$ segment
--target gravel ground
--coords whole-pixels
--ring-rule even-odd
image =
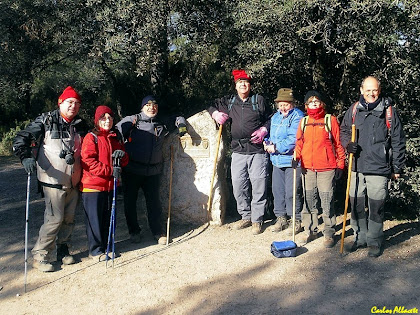
[[[174,242],[167,246],[157,245],[146,228],[143,242],[139,244],[130,244],[122,210],[117,213],[117,248],[122,255],[114,260],[114,264],[94,263],[88,256],[82,209],[78,209],[71,251],[79,263],[68,266],[55,265],[57,270],[52,273],[42,273],[32,268],[32,259],[29,255],[27,278],[27,292],[24,294],[24,249],[26,176],[19,162],[14,158],[0,157],[1,202],[0,207],[0,309],[2,314],[54,314],[58,313],[85,314],[327,314],[370,314],[376,310],[389,310],[394,311],[395,307],[420,308],[418,297],[420,273],[420,226],[418,221],[386,221],[385,226],[386,239],[384,252],[379,258],[369,258],[365,249],[349,254],[339,255],[339,243],[330,249],[324,249],[320,238],[298,249],[296,257],[278,259],[270,254],[270,242],[290,239],[285,232],[272,233],[269,228],[272,223],[268,220],[264,225],[264,233],[253,237],[249,228],[239,231],[232,230],[232,219],[222,226],[193,226],[173,225],[170,232]],[[34,176],[31,185],[31,194],[29,228],[29,250],[34,246],[43,217],[44,203],[37,192]],[[118,209],[122,209],[122,197],[118,197]],[[342,216],[337,219],[341,228]]]

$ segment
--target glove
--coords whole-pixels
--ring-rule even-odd
[[[260,127],[260,128],[254,131],[251,135],[250,143],[251,142],[255,144],[262,143],[262,142],[264,138],[268,133],[266,127]]]
[[[229,117],[226,113],[220,112],[216,110],[216,111],[213,112],[212,117],[218,124],[222,125],[227,121]]]
[[[32,174],[35,173],[36,169],[36,162],[34,158],[30,157],[31,158],[25,158],[22,160],[22,164],[25,170],[28,174]]]
[[[119,159],[125,156],[125,152],[122,150],[115,150],[112,154],[112,158],[117,159]]]
[[[351,153],[356,154],[358,150],[359,147],[357,143],[355,142],[349,142],[347,145],[346,149],[348,153]]]
[[[267,152],[271,154],[275,153],[276,152],[276,148],[275,144],[274,144],[270,141],[263,141],[264,149]]]
[[[118,180],[121,178],[121,167],[119,166],[114,166],[113,169],[113,177]]]
[[[298,167],[299,163],[299,159],[296,159],[292,158],[291,162],[292,168],[296,169]]]
[[[181,137],[187,133],[187,126],[185,124],[181,123],[178,126],[178,133],[180,137]]]
[[[335,180],[340,180],[342,177],[344,173],[344,170],[342,169],[337,168],[335,171]]]

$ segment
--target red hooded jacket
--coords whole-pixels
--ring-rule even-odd
[[[116,150],[121,150],[125,151],[123,143],[118,140],[117,135],[114,131],[108,132],[110,133],[104,132],[93,131],[88,133],[83,140],[81,154],[81,162],[83,173],[80,186],[80,190],[87,189],[92,189],[102,191],[109,191],[113,190],[113,170],[112,153]],[[129,158],[126,153],[120,162],[122,168],[127,165]]]

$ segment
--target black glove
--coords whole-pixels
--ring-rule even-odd
[[[113,177],[118,180],[121,178],[121,171],[122,171],[120,166],[114,166],[113,169]]]
[[[350,153],[356,154],[358,150],[359,147],[357,143],[355,142],[349,142],[346,148],[347,152]]]
[[[31,158],[25,158],[22,160],[22,164],[24,168],[27,173],[31,174],[35,173],[36,169],[36,160],[34,158],[30,157]]]
[[[344,171],[345,170],[337,168],[335,171],[335,180],[340,180],[342,178]]]
[[[120,159],[120,158],[124,157],[125,153],[124,151],[120,150],[115,150],[112,154],[112,158],[116,159]]]
[[[292,158],[291,162],[292,168],[296,169],[297,168],[299,163],[299,159],[296,159]]]
[[[180,137],[181,137],[187,133],[187,126],[185,124],[181,123],[178,126],[178,132]]]

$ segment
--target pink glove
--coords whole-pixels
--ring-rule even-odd
[[[250,143],[251,142],[255,144],[262,143],[263,140],[268,133],[266,127],[261,127],[255,131],[254,131],[251,135]]]
[[[216,110],[216,111],[213,112],[212,117],[218,124],[222,125],[228,120],[229,116],[226,114],[222,112],[220,112]]]

